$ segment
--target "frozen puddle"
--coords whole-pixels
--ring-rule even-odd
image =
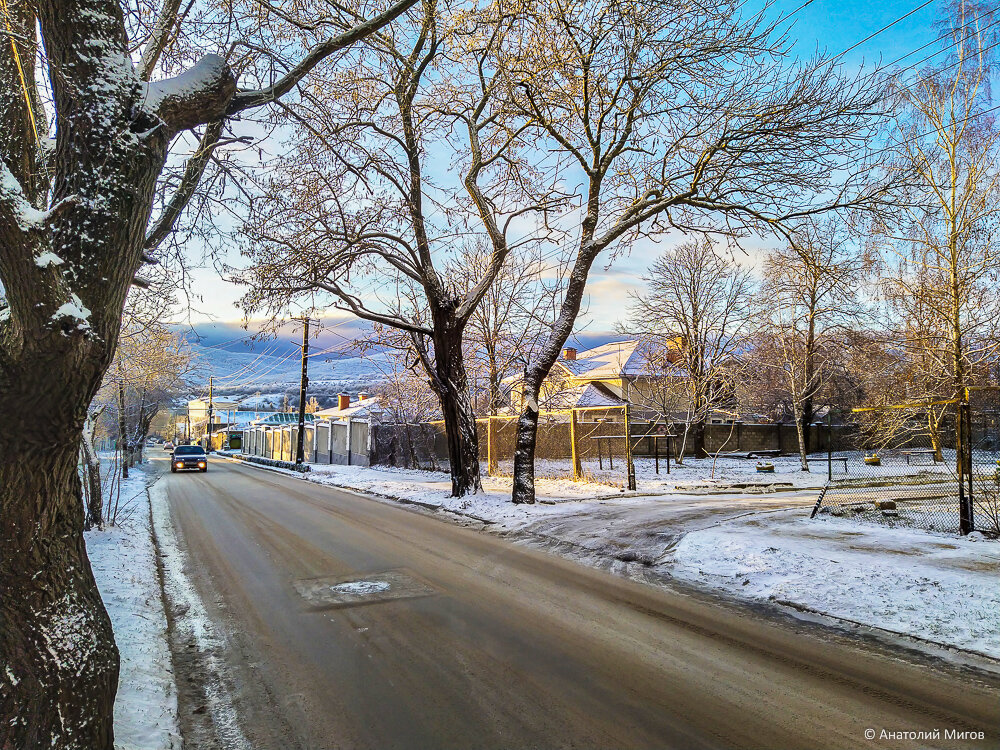
[[[327,577],[295,581],[294,585],[299,594],[311,604],[318,607],[342,607],[376,603],[393,600],[429,596],[435,592],[431,587],[400,571],[390,571],[382,573],[367,575],[362,578]]]
[[[347,594],[366,595],[388,590],[391,588],[389,583],[382,581],[351,581],[329,587],[334,594]]]

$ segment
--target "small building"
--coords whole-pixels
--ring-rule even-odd
[[[349,394],[339,394],[337,407],[316,411],[315,415],[317,419],[330,420],[341,420],[345,419],[368,420],[373,416],[378,417],[384,410],[380,405],[380,398],[361,393],[356,401],[351,401]]]
[[[639,406],[651,405],[648,393],[653,390],[651,384],[662,381],[666,377],[681,383],[684,375],[678,370],[666,374],[650,363],[639,340],[608,343],[582,352],[570,347],[565,347],[543,384],[539,406],[542,410],[554,411],[588,407],[621,406],[627,403]],[[522,377],[518,375],[504,381],[509,389],[510,408],[518,413],[524,405]]]

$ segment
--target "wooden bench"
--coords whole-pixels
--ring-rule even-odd
[[[935,449],[912,449],[899,451],[906,456],[906,459],[908,466],[911,462],[911,456],[915,456],[926,455],[931,457],[931,464],[936,463],[935,454]]]

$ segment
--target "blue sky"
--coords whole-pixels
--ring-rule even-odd
[[[798,56],[809,57],[818,49],[834,54],[839,54],[922,4],[923,0],[904,2],[869,3],[858,0],[815,0],[795,14],[790,32]],[[580,344],[584,346],[606,338],[628,303],[629,292],[642,289],[641,277],[654,256],[672,243],[667,237],[657,245],[646,243],[635,246],[631,253],[616,260],[609,269],[605,270],[606,259],[595,264],[591,277],[589,300],[579,326]],[[937,38],[933,24],[941,5],[940,0],[935,1],[845,55],[842,63],[849,69],[889,62]],[[243,292],[240,288],[223,280],[211,267],[193,272],[192,293],[195,297],[190,319],[201,329],[209,321],[217,322],[216,331],[237,331],[241,315],[235,304]],[[776,15],[788,14],[802,4],[803,0],[779,0],[769,12]],[[938,43],[906,60],[902,65],[914,62],[942,47]],[[346,321],[339,330],[348,333],[355,327]],[[743,261],[754,265],[756,254],[752,252]],[[347,316],[338,315],[331,320],[341,320]]]

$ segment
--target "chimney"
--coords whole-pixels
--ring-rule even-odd
[[[338,394],[338,409],[343,410],[348,408],[350,404],[350,396],[347,394],[340,393],[342,394]]]
[[[358,395],[358,401],[362,401],[366,400],[369,396],[370,395],[366,392],[360,392]]]
[[[562,353],[563,359],[571,361],[575,361],[577,356],[577,349],[570,347],[564,348]]]

